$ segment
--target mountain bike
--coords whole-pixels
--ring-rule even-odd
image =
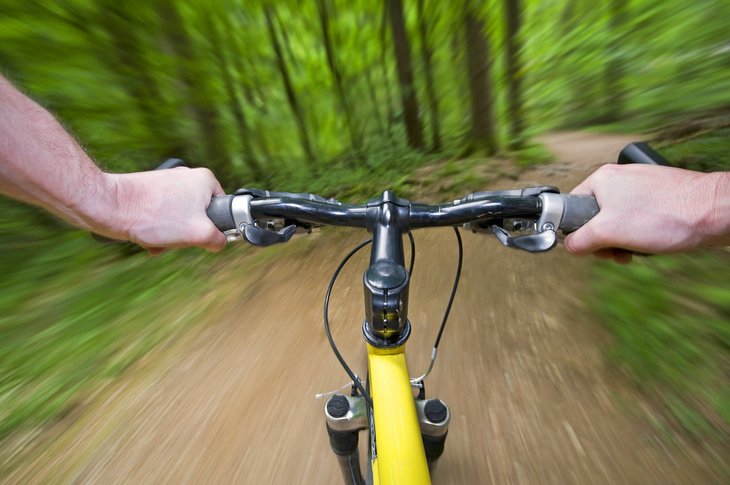
[[[272,192],[258,189],[240,189],[234,194],[214,198],[208,209],[208,216],[230,241],[242,240],[258,246],[288,242],[296,232],[309,232],[315,227],[329,225],[365,229],[373,236],[353,248],[338,265],[328,285],[324,303],[324,326],[327,338],[336,357],[349,377],[349,393],[330,392],[324,410],[329,441],[347,484],[430,484],[430,474],[444,450],[451,414],[444,400],[426,397],[425,380],[433,368],[440,343],[458,286],[463,260],[462,240],[459,227],[475,232],[493,233],[503,245],[533,253],[545,252],[555,247],[559,240],[559,233],[566,234],[576,230],[598,213],[599,208],[594,197],[563,194],[553,186],[536,186],[522,189],[476,192],[454,201],[435,205],[409,202],[389,190],[364,204],[349,204],[307,193]],[[455,277],[447,306],[433,346],[428,367],[422,375],[412,379],[406,364],[405,348],[412,329],[408,316],[410,278],[414,268],[415,244],[411,230],[452,226],[458,251]],[[356,375],[340,353],[332,337],[328,313],[331,292],[340,272],[353,255],[370,244],[370,264],[363,274],[364,306],[362,334],[367,346],[368,371],[365,380]],[[626,146],[619,157],[619,163],[644,163],[663,164],[664,160],[643,143]],[[367,429],[369,465],[363,478],[359,458],[359,433]],[[407,268],[404,252],[405,237],[411,242],[410,260]]]
[[[413,203],[387,190],[379,197],[361,205],[348,204],[310,194],[279,193],[253,189],[242,189],[231,195],[213,198],[207,214],[231,241],[241,239],[256,245],[265,246],[288,241],[296,231],[305,232],[322,225],[344,226],[366,229],[373,235],[349,252],[337,268],[328,286],[324,307],[325,331],[333,350],[352,382],[349,395],[336,393],[325,404],[326,427],[332,449],[338,458],[346,483],[357,484],[364,483],[359,464],[358,437],[360,430],[368,430],[370,438],[368,482],[379,484],[429,483],[429,470],[443,452],[450,418],[449,407],[440,399],[426,399],[424,382],[434,364],[439,344],[458,285],[462,262],[462,243],[458,226],[467,225],[472,231],[493,231],[504,245],[532,252],[544,252],[558,243],[558,231],[569,232],[578,228],[599,211],[594,198],[562,194],[554,187],[543,186],[524,189],[474,193],[453,202],[434,205]],[[410,276],[413,270],[415,245],[411,229],[453,226],[458,249],[457,269],[448,305],[433,348],[429,367],[421,377],[410,378],[405,359],[405,346],[412,329],[408,314]],[[364,381],[355,375],[338,350],[329,328],[328,308],[332,289],[342,268],[353,255],[370,244],[370,263],[363,276],[365,310],[362,331],[367,346],[368,374]],[[404,236],[411,241],[411,260],[407,267],[404,255]]]

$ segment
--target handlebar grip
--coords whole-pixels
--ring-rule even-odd
[[[646,164],[653,165],[670,166],[670,162],[646,143],[642,142],[634,142],[626,146],[620,153],[618,157],[618,164]]]
[[[185,167],[186,165],[184,161],[180,159],[173,158],[168,159],[153,170],[162,170],[175,168],[180,167]]]
[[[233,216],[232,207],[233,195],[226,195],[213,197],[207,209],[207,215],[220,231],[223,232],[235,228],[236,226]]]
[[[595,197],[591,196],[578,195],[560,194],[564,201],[564,213],[560,225],[560,229],[566,234],[576,231],[596,215],[600,210]]]

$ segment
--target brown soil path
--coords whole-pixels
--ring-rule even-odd
[[[340,387],[347,380],[327,345],[321,322],[321,307],[327,280],[338,261],[364,234],[329,231],[290,243],[295,247],[247,278],[249,284],[231,285],[239,277],[227,274],[224,287],[235,297],[203,330],[171,350],[159,352],[136,367],[129,377],[100,395],[57,436],[37,447],[28,461],[5,479],[9,483],[165,483],[322,484],[339,483],[339,471],[328,447],[322,412],[324,402],[313,399],[315,393]],[[449,403],[453,414],[446,450],[434,475],[434,483],[451,484],[719,483],[722,479],[692,450],[664,445],[636,410],[647,408],[622,377],[606,363],[602,351],[608,337],[581,308],[590,259],[570,257],[562,247],[546,255],[531,255],[499,247],[493,238],[464,234],[465,266],[457,300],[427,391]],[[418,252],[411,293],[411,319],[415,327],[408,347],[411,374],[420,373],[426,363],[454,273],[455,250],[450,229],[416,232]],[[543,139],[559,160],[556,164],[527,172],[517,181],[502,181],[500,188],[550,183],[568,190],[602,161],[614,160],[619,149],[633,137],[584,134],[555,134]],[[360,332],[362,296],[361,275],[367,255],[360,256],[344,273],[334,292],[331,313],[335,337],[344,355],[364,373],[364,352]],[[236,257],[235,247],[224,256]]]

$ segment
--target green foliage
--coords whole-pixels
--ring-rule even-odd
[[[408,197],[422,189],[410,174],[425,163],[442,163],[429,176],[439,195],[456,195],[481,188],[486,181],[505,174],[502,166],[482,159],[450,160],[450,154],[462,152],[469,132],[471,111],[466,72],[463,1],[423,0],[428,39],[419,34],[415,2],[403,2],[418,100],[426,100],[424,68],[416,54],[424,41],[431,45],[437,110],[420,109],[422,118],[440,113],[443,152],[427,155],[405,149],[405,132],[390,31],[382,2],[328,0],[329,30],[349,109],[337,97],[336,76],[330,71],[318,18],[317,2],[233,0],[215,2],[163,0],[33,2],[4,0],[0,26],[0,71],[59,117],[107,171],[148,170],[172,155],[212,168],[228,189],[252,184],[278,190],[309,191],[358,201],[391,187]],[[151,260],[141,255],[125,258],[118,248],[103,248],[38,211],[3,202],[0,206],[0,264],[3,276],[0,298],[0,438],[15,429],[32,428],[67,411],[72,402],[104,378],[117,374],[152,346],[168,338],[205,308],[199,300],[211,283],[202,276],[212,261],[199,253],[182,251]],[[521,33],[525,108],[529,137],[555,127],[611,122],[609,112],[622,112],[614,127],[652,127],[686,111],[730,103],[728,29],[730,3],[715,1],[631,0],[625,22],[612,26],[611,2],[525,0]],[[505,146],[507,125],[503,1],[472,2],[489,35],[500,146]],[[290,99],[286,92],[263,11],[269,6],[284,62],[316,160],[307,161]],[[713,168],[723,154],[722,132],[714,139],[696,140],[667,154],[703,168]],[[688,332],[689,340],[708,332],[727,344],[727,333],[718,321],[710,320],[709,331],[680,319],[667,331],[655,318],[646,328],[658,333]],[[538,145],[530,145],[511,156],[523,167],[549,159]],[[705,344],[695,348],[676,347],[684,362],[706,370]],[[653,372],[675,374],[646,349],[648,364],[636,373],[648,380]],[[707,397],[723,417],[730,415],[727,390]],[[726,294],[705,286],[702,298],[719,309]],[[609,66],[621,66],[615,90],[607,89]],[[347,129],[348,115],[360,139],[356,148]],[[620,294],[621,283],[600,290]]]
[[[112,170],[149,169],[168,156],[180,156],[192,163],[211,167],[230,186],[312,180],[353,151],[346,117],[350,116],[360,139],[360,155],[388,147],[398,153],[405,140],[390,30],[383,18],[383,2],[328,0],[329,30],[350,113],[343,112],[327,60],[315,2],[225,0],[212,5],[207,2],[78,0],[56,3],[5,0],[0,25],[0,69],[67,123],[105,168]],[[692,2],[632,0],[620,25],[613,25],[612,2],[530,0],[523,2],[522,49],[525,109],[529,135],[558,126],[584,127],[592,123],[610,121],[608,113],[618,104],[622,115],[612,126],[653,127],[689,110],[730,103],[726,18],[730,17],[730,3],[707,0]],[[433,75],[444,148],[449,153],[462,150],[471,124],[467,84],[462,2],[424,1],[428,41],[433,50]],[[494,97],[497,104],[497,123],[504,147],[507,124],[503,1],[487,0],[478,3],[492,46]],[[305,162],[296,125],[264,20],[264,3],[271,7],[286,66],[317,158],[314,168]],[[406,31],[410,39],[418,100],[426,100],[424,72],[418,54],[423,39],[419,34],[415,2],[405,2]],[[606,76],[618,65],[618,88],[611,89]],[[431,112],[421,108],[425,128]]]
[[[425,181],[427,185],[436,185],[438,193],[441,199],[448,198],[460,197],[467,193],[476,191],[482,189],[487,182],[492,178],[503,174],[495,169],[495,164],[492,160],[481,158],[471,158],[469,159],[449,159]]]
[[[541,145],[536,143],[532,143],[515,152],[509,153],[509,158],[513,159],[517,164],[519,166],[525,168],[537,165],[547,164],[554,161],[554,156],[550,153]]]
[[[703,136],[691,139],[679,144],[670,145],[661,149],[662,154],[676,166],[684,168],[706,172],[713,171],[730,171],[730,154],[728,148],[730,137],[730,128],[712,132]]]
[[[118,246],[106,247],[94,242],[87,234],[39,226],[28,227],[27,220],[35,210],[4,202],[0,239],[0,261],[4,274],[0,292],[0,440],[17,428],[30,429],[69,410],[76,398],[105,379],[115,377],[154,346],[180,332],[203,313],[211,300],[202,298],[214,287],[209,279],[200,277],[210,270],[213,260],[196,251],[175,251],[153,259],[141,253],[131,257],[123,254]]]
[[[406,180],[417,167],[441,157],[441,155],[426,155],[404,148],[382,147],[371,147],[365,158],[355,153],[347,153],[316,172],[304,172],[297,174],[282,174],[274,176],[273,181],[274,185],[286,191],[303,192],[311,192],[348,201],[357,201],[377,196],[384,190],[391,189],[404,196],[413,195],[408,190]]]
[[[710,0],[683,2],[660,0],[628,1],[628,11],[617,28],[610,28],[612,2],[594,2],[578,0],[567,0],[559,2],[531,2],[531,7],[527,7],[525,60],[526,64],[528,110],[534,124],[544,127],[560,126],[579,127],[600,123],[613,122],[618,128],[628,124],[636,128],[655,128],[672,120],[683,119],[685,112],[727,103],[730,84],[727,67],[730,58],[726,25],[717,19],[730,16],[730,3]],[[619,100],[607,85],[607,76],[611,60],[618,60],[622,76],[618,84]],[[607,115],[617,101],[621,104],[623,114],[614,121]]]
[[[725,252],[707,252],[693,255],[659,256],[637,261],[628,266],[605,264],[597,266],[592,279],[594,294],[591,305],[614,336],[611,353],[616,362],[626,369],[640,388],[660,398],[679,425],[696,437],[709,431],[711,423],[723,420],[729,426],[727,406],[730,347],[730,290],[727,286],[730,264],[730,258]]]

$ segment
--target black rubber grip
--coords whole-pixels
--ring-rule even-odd
[[[642,142],[635,142],[626,146],[620,153],[618,157],[618,164],[646,164],[655,165],[668,166],[671,164],[665,158],[646,143]]]
[[[213,197],[210,204],[207,209],[207,214],[211,221],[215,224],[218,229],[222,232],[235,228],[235,224],[231,207],[234,196],[231,195]]]
[[[597,214],[600,210],[595,197],[591,196],[561,194],[565,202],[564,213],[560,225],[560,229],[566,234],[576,231]]]
[[[180,159],[174,158],[170,158],[154,169],[157,170],[162,170],[175,168],[180,167],[185,167],[186,165],[184,161]]]

